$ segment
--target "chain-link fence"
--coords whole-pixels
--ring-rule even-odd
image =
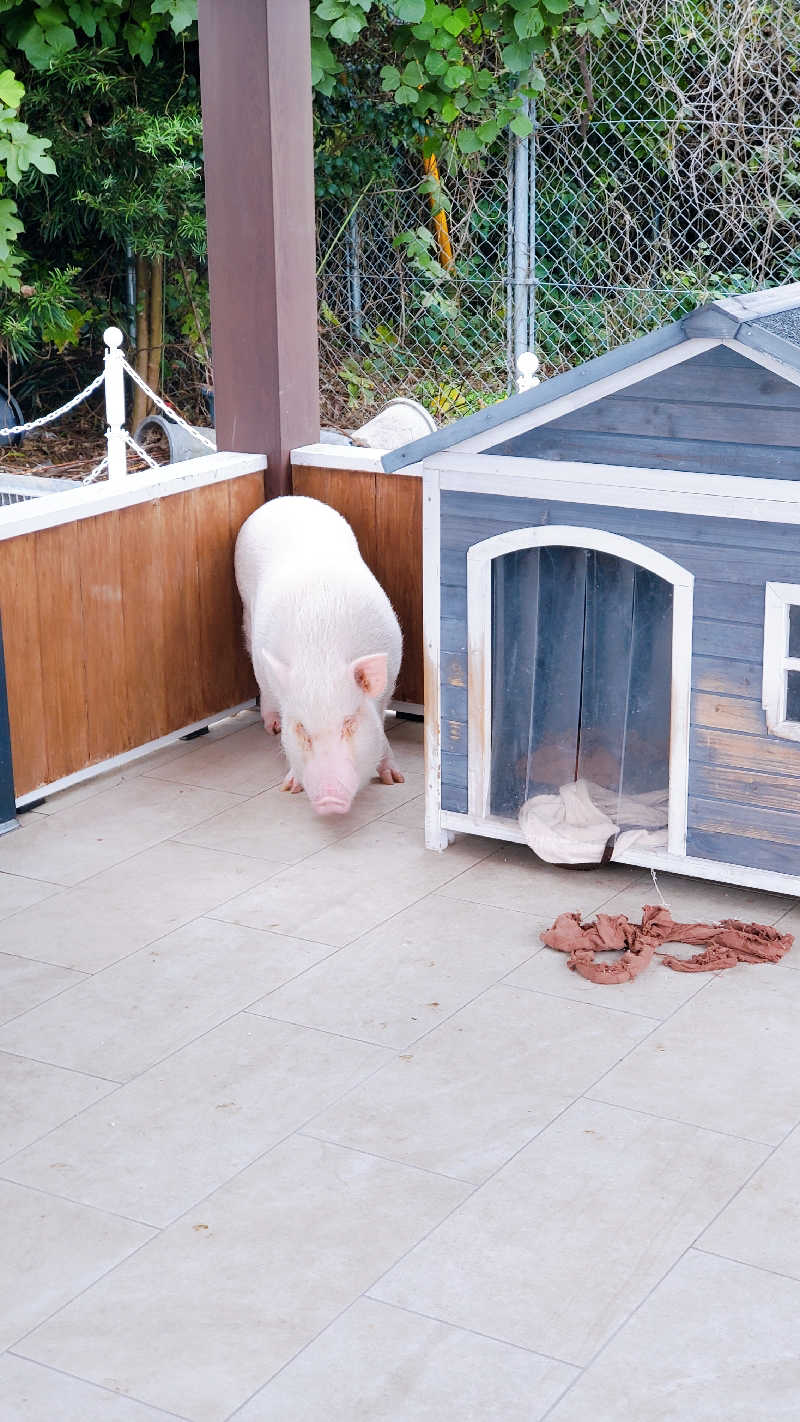
[[[318,214],[322,409],[324,422],[353,428],[390,397],[402,394],[420,399],[442,423],[504,396],[512,386],[519,350],[534,349],[547,376],[648,331],[712,297],[800,279],[800,8],[796,0],[621,0],[619,24],[597,49],[576,47],[550,58],[533,139],[493,153],[476,172],[443,173],[454,265],[441,265],[428,198],[418,192],[422,161],[403,154],[391,183],[374,184],[346,208],[321,203]]]

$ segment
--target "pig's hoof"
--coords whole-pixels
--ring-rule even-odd
[[[404,783],[404,776],[396,767],[390,757],[387,756],[379,763],[377,771],[380,782],[386,785],[390,785]]]
[[[281,730],[281,720],[280,713],[275,711],[266,711],[262,713],[265,730],[270,733],[276,736],[280,734]]]
[[[282,791],[286,791],[295,794],[301,793],[303,789],[302,784],[296,780],[293,774],[290,771],[286,776],[280,787]]]

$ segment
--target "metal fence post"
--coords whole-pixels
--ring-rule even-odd
[[[104,330],[104,341],[107,348],[104,361],[105,374],[106,438],[107,443],[108,477],[109,482],[124,480],[127,474],[127,454],[125,438],[125,392],[123,359],[120,347],[124,339],[122,331],[115,326]]]
[[[2,635],[2,624],[0,620],[0,835],[19,827],[16,817],[16,812],[10,732]]]

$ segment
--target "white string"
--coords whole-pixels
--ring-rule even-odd
[[[655,870],[651,868],[650,872],[654,888],[662,905],[670,912],[670,906],[664,898],[659,887]]]

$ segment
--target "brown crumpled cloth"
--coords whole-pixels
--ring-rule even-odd
[[[617,984],[635,979],[647,966],[664,942],[676,942],[703,946],[703,951],[687,959],[659,953],[665,965],[679,972],[713,971],[732,967],[739,963],[778,962],[793,944],[792,934],[780,935],[773,926],[725,920],[716,925],[676,923],[665,907],[644,906],[641,924],[633,923],[624,915],[598,914],[594,922],[583,924],[579,913],[562,913],[550,929],[541,934],[542,941],[549,947],[568,954],[568,967],[593,983]],[[620,951],[622,956],[614,963],[595,963],[594,954],[598,951]]]

